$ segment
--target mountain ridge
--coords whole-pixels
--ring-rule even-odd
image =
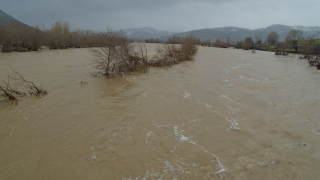
[[[271,25],[264,28],[253,29],[253,30],[246,28],[242,28],[231,26],[220,27],[214,28],[208,28],[189,31],[185,32],[175,33],[169,36],[165,36],[161,37],[161,40],[165,40],[168,38],[173,36],[173,35],[181,37],[185,37],[192,34],[201,39],[202,40],[211,39],[209,40],[214,41],[219,38],[222,39],[227,39],[228,37],[233,40],[243,40],[247,37],[252,37],[250,38],[255,39],[257,37],[264,39],[262,40],[266,40],[269,33],[273,31],[276,31],[279,35],[279,39],[280,41],[284,41],[289,31],[293,29],[299,29],[303,31],[304,31],[304,38],[306,38],[311,35],[316,34],[320,31],[320,27],[318,26],[288,26],[280,24],[273,24],[275,25]]]

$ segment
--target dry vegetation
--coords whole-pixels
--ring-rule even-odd
[[[103,47],[103,37],[105,37],[106,32],[94,33],[89,30],[84,31],[79,29],[72,31],[70,26],[68,22],[60,21],[55,23],[48,29],[43,25],[42,26],[36,25],[31,28],[25,28],[20,24],[16,23],[12,23],[5,26],[0,26],[0,44],[3,45],[2,52],[11,52],[15,51],[19,52],[34,51],[40,50],[42,46],[46,46],[50,49],[64,49],[72,47],[76,48],[93,47]]]
[[[128,41],[121,32],[117,32],[110,29],[108,29],[104,37],[103,43],[103,47],[96,49],[90,49],[92,56],[91,62],[92,60],[93,65],[99,72],[92,75],[98,75],[102,74],[108,77],[114,77],[135,71],[142,72],[146,72],[149,66],[153,66],[158,67],[169,66],[180,63],[184,61],[191,60],[197,51],[197,43],[198,39],[193,36],[189,36],[185,38],[179,38],[179,42],[181,42],[181,45],[169,44],[163,44],[162,48],[159,48],[157,52],[153,57],[149,57],[147,50],[144,43],[140,44],[135,44]]]
[[[2,80],[2,82],[0,85],[0,99],[6,99],[13,100],[17,100],[17,96],[25,96],[28,92],[30,95],[34,95],[38,96],[43,94],[44,95],[48,93],[48,92],[40,87],[35,85],[33,82],[26,80],[23,76],[23,75],[12,69],[13,73],[12,75],[8,76],[8,77],[7,81]],[[27,93],[20,91],[18,91],[16,87],[23,87],[28,91]],[[10,80],[14,81],[13,82],[13,85],[10,84]]]

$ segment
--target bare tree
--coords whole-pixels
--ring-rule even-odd
[[[148,66],[148,62],[147,51],[145,45],[141,44],[136,48],[134,44],[127,41],[127,39],[122,32],[114,31],[111,29],[109,27],[102,38],[102,47],[98,49],[91,49],[90,51],[93,56],[91,60],[93,62],[93,66],[101,72],[104,75],[108,77],[114,77],[120,74],[123,75],[130,71],[137,71]]]
[[[217,47],[223,48],[225,46],[223,42],[222,42],[220,38],[217,38],[214,44],[216,48]]]
[[[298,45],[298,41],[302,39],[303,35],[303,31],[302,31],[298,29],[293,29],[291,30],[290,30],[286,38],[286,41],[290,42],[292,46],[295,50],[295,53],[298,53],[299,46]]]
[[[101,71],[101,73],[107,76],[113,76],[115,72],[116,66],[120,66],[120,56],[119,51],[120,51],[126,48],[124,47],[119,47],[127,44],[125,43],[120,43],[120,38],[118,33],[109,28],[108,28],[105,35],[102,40],[103,45],[104,46],[99,49],[92,49],[90,50],[94,58],[92,59],[93,65],[95,68]]]
[[[240,41],[236,41],[236,43],[234,47],[234,48],[238,49],[242,49],[243,47],[243,42],[241,39]]]
[[[247,37],[244,41],[242,47],[245,51],[246,50],[253,48],[254,43],[251,37]]]
[[[279,35],[276,31],[272,31],[271,34],[270,32],[267,38],[268,41],[270,45],[276,45],[277,44],[279,39]]]
[[[68,22],[66,21],[59,21],[55,23],[54,23],[51,28],[46,32],[47,36],[47,43],[50,49],[64,49],[68,48],[68,44],[70,31],[70,26]]]
[[[308,43],[302,45],[301,50],[302,53],[305,54],[304,57],[305,58],[310,60],[311,56],[309,55],[312,55],[314,53],[315,47],[315,38],[314,40],[315,35],[312,36],[308,38]]]

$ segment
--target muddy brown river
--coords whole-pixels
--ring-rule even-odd
[[[235,179],[240,180],[257,179],[261,180],[290,179],[320,179],[320,72],[296,55],[276,56],[270,52],[261,52],[253,53],[241,50],[200,47],[194,61],[187,62],[167,68],[152,68],[146,73],[135,73],[114,79],[90,76],[90,72],[96,71],[91,64],[88,49],[49,50],[24,53],[0,53],[0,80],[6,80],[11,71],[10,66],[35,83],[47,90],[49,94],[41,98],[29,96],[20,97],[18,103],[7,101],[0,101],[0,179],[77,179],[81,180],[94,179],[144,180],[163,179]],[[158,45],[148,44],[149,54],[155,51]],[[89,82],[84,86],[80,81]]]

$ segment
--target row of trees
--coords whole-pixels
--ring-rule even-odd
[[[279,35],[278,33],[274,31],[269,34],[267,39],[269,43],[267,44],[272,45],[276,45],[278,51],[285,51],[288,49],[294,49],[295,53],[298,53],[300,48],[300,52],[306,54],[319,53],[318,51],[319,47],[317,45],[316,47],[315,34],[311,36],[304,40],[306,41],[301,41],[304,39],[303,36],[303,31],[302,31],[298,29],[293,29],[288,32],[284,42],[279,42]]]
[[[257,49],[261,49],[262,47],[271,46],[276,46],[277,51],[282,52],[286,52],[290,49],[294,49],[295,54],[296,53],[301,52],[307,54],[314,52],[318,48],[315,44],[315,35],[308,37],[306,41],[300,41],[303,40],[303,31],[302,31],[298,29],[293,29],[288,32],[284,42],[279,42],[279,35],[278,33],[274,31],[268,34],[268,36],[265,42],[263,43],[261,38],[257,38],[255,43],[251,37],[247,37],[244,41],[237,41],[234,46],[235,48],[244,49],[246,50],[255,48]]]
[[[26,28],[18,23],[12,23],[5,26],[0,26],[0,44],[3,46],[2,51],[5,52],[20,51],[18,52],[31,51],[35,51],[39,50],[42,46],[46,46],[51,49],[65,49],[71,47],[79,48],[86,47],[99,47],[103,46],[104,39],[106,36],[106,32],[94,33],[92,31],[88,30],[85,31],[80,29],[72,30],[68,22],[60,21],[55,23],[49,28],[45,28],[44,26],[40,29],[39,25],[36,25],[31,28]]]
[[[317,50],[317,47],[314,46],[315,41],[314,40],[315,35],[308,37],[308,43],[299,44],[299,41],[303,39],[303,31],[296,29],[292,29],[294,30],[289,31],[284,42],[279,42],[279,34],[275,31],[270,32],[264,42],[261,37],[256,37],[255,41],[250,37],[248,37],[243,40],[237,41],[235,42],[228,37],[226,40],[218,38],[213,42],[209,39],[205,40],[200,40],[196,43],[203,46],[217,47],[222,48],[234,47],[235,48],[248,50],[249,49],[255,49],[253,48],[260,49],[266,46],[276,46],[277,50],[280,51],[285,52],[289,49],[293,49],[297,54],[299,51],[299,49],[305,53],[310,53],[311,49]],[[165,41],[168,43],[177,44],[175,43],[180,43],[179,36],[174,36]],[[157,41],[146,40],[147,43],[157,43]]]
[[[72,30],[68,22],[60,21],[51,25],[51,27],[46,29],[44,25],[41,26],[36,25],[31,28],[26,28],[18,23],[13,23],[5,26],[0,24],[0,44],[3,46],[1,51],[6,52],[18,51],[20,52],[29,51],[36,51],[43,46],[46,46],[51,49],[63,49],[71,47],[79,48],[88,47],[100,47],[104,46],[105,38],[108,37],[108,32],[95,33],[89,30],[84,31],[80,29]],[[199,38],[193,37],[195,44],[206,46],[211,46],[223,48],[232,47],[244,49],[250,49],[268,45],[276,45],[280,49],[293,48],[297,54],[300,48],[304,48],[298,43],[303,37],[303,31],[294,29],[288,33],[285,42],[279,42],[279,34],[274,31],[269,34],[265,42],[262,42],[262,38],[258,37],[255,42],[250,36],[243,40],[234,42],[229,37],[225,40],[218,38],[214,42],[209,39],[201,40]],[[184,38],[176,36],[172,36],[163,42],[162,40],[153,38],[144,40],[147,43],[158,43],[179,44],[183,43]],[[308,39],[312,39],[315,37],[311,37]]]
[[[19,51],[34,51],[39,50],[37,49],[41,47],[41,38],[42,34],[38,27],[30,28],[28,29],[17,23],[13,23],[7,26],[0,26],[0,35],[1,33],[0,40],[0,44],[2,44],[2,51],[4,52]]]

